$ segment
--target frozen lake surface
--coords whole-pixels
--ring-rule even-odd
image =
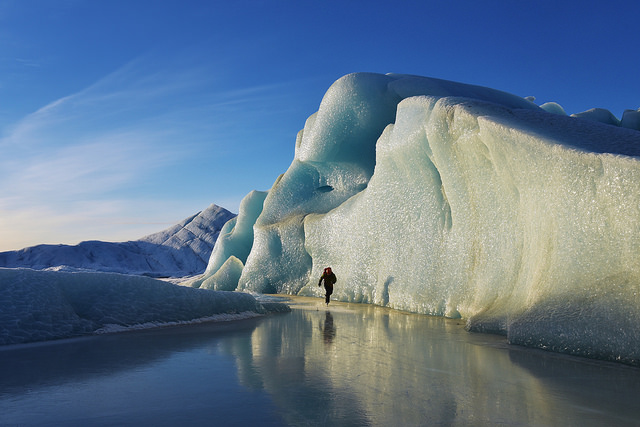
[[[503,337],[465,332],[460,321],[403,313],[373,306],[332,302],[328,310],[319,299],[294,297],[291,302],[292,312],[233,322],[203,324],[99,336],[0,349],[0,425],[205,425],[375,425],[453,425],[566,426],[640,425],[640,369],[560,355],[507,345]]]

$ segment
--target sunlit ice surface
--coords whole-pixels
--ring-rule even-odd
[[[508,345],[504,337],[465,332],[463,321],[402,312],[376,306],[333,302],[327,307],[319,298],[291,297],[292,312],[239,321],[157,329],[19,346],[8,346],[0,351],[0,425],[286,425],[579,425],[583,426],[634,425],[640,417],[637,400],[640,390],[640,370],[636,368]]]
[[[528,99],[489,88],[417,76],[356,73],[339,78],[324,95],[317,112],[310,116],[296,138],[294,160],[265,196],[249,193],[240,210],[236,226],[225,227],[229,236],[218,240],[205,275],[193,284],[208,288],[321,297],[323,290],[315,285],[325,267],[331,266],[338,279],[333,297],[346,302],[370,303],[411,312],[464,319],[471,330],[506,335],[509,343],[640,366],[640,232],[640,142],[639,111],[629,110],[622,121],[599,109],[568,117],[558,104],[537,105]]]

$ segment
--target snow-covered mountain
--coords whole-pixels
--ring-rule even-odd
[[[74,246],[66,245],[39,245],[19,250],[0,253],[0,267],[15,268],[23,267],[40,270],[49,269],[71,271],[84,270],[144,275],[155,277],[181,277],[201,273],[206,267],[215,242],[224,224],[236,215],[219,206],[212,204],[206,209],[163,231],[149,235],[138,240],[118,243],[98,241],[86,241]]]

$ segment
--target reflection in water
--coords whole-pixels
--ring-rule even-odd
[[[321,299],[293,298],[292,312],[246,321],[106,336],[38,346],[28,346],[22,350],[0,350],[0,424],[167,425],[400,425],[634,425],[640,417],[640,409],[634,401],[640,393],[640,369],[507,346],[502,337],[467,333],[459,321],[403,313],[369,305],[335,304],[330,310],[318,309]]]
[[[50,425],[117,426],[140,425],[169,426],[179,425],[210,426],[213,419],[220,425],[231,425],[238,420],[261,426],[283,426],[283,420],[274,413],[274,405],[266,392],[256,393],[238,384],[235,359],[220,351],[218,346],[223,344],[237,352],[250,345],[251,333],[262,319],[248,319],[243,321],[224,323],[214,323],[83,338],[0,349],[0,425]]]
[[[336,329],[333,322],[333,317],[328,309],[325,314],[324,326],[321,326],[320,329],[323,335],[324,341],[327,344],[331,344],[334,338],[336,333]]]
[[[260,377],[260,386],[267,390],[290,425],[304,424],[321,425],[336,421],[348,425],[556,425],[560,424],[573,425],[633,424],[640,416],[640,411],[628,396],[636,396],[640,386],[640,369],[599,363],[520,348],[512,349],[501,336],[466,333],[460,321],[404,313],[368,305],[337,304],[328,312],[317,311],[317,299],[293,298],[292,313],[260,324],[252,334],[252,354],[235,354],[240,365],[252,365],[253,372]],[[604,403],[598,403],[601,387],[611,380],[630,374],[631,378]],[[528,355],[546,367],[536,372],[514,360],[514,353]],[[591,378],[595,366],[608,372],[609,377],[591,381],[588,388],[575,393],[572,388],[584,386],[585,378]],[[555,382],[562,384],[562,390],[548,384],[548,372],[554,372]],[[570,369],[563,365],[558,373],[551,370],[562,361],[574,367]],[[240,380],[248,386],[255,382],[241,375]]]

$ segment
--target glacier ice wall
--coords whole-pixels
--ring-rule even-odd
[[[351,197],[365,189],[374,171],[376,160],[376,141],[386,126],[395,121],[397,105],[404,98],[422,94],[435,93],[442,96],[454,96],[470,94],[479,99],[496,99],[512,108],[537,108],[534,104],[519,97],[492,89],[440,80],[410,76],[358,73],[345,76],[334,83],[323,98],[318,111],[308,119],[296,140],[294,160],[286,173],[276,181],[265,200],[263,211],[255,223],[253,248],[247,260],[238,288],[264,292],[297,293],[306,283],[312,268],[312,260],[305,246],[303,223],[306,216],[312,213],[323,214],[337,207]]]
[[[337,286],[335,293],[339,299],[373,303],[416,312],[466,318],[473,330],[506,333],[510,342],[599,357],[637,361],[640,354],[640,263],[637,257],[640,249],[640,165],[636,158],[582,151],[565,144],[594,146],[601,142],[596,128],[584,135],[585,127],[570,118],[547,117],[536,112],[512,110],[486,103],[452,98],[421,97],[408,99],[399,105],[397,123],[386,128],[377,145],[376,169],[367,189],[325,215],[310,215],[305,222],[305,245],[317,271],[331,264],[346,286]],[[607,128],[608,136],[637,152],[640,134]],[[317,293],[313,279],[300,293]]]
[[[214,246],[211,256],[204,274],[188,283],[191,287],[219,290],[235,290],[237,286],[243,267],[252,248],[254,238],[253,227],[258,217],[262,211],[267,192],[263,192],[254,190],[244,197],[239,208],[239,215],[228,221],[221,229],[218,238],[220,243]]]
[[[254,224],[253,246],[239,277],[237,289],[319,296],[321,291],[315,285],[323,267],[331,265],[339,279],[333,295],[339,300],[372,303],[414,312],[465,318],[471,330],[506,334],[510,342],[569,353],[640,364],[640,187],[640,132],[623,127],[599,109],[579,117],[566,116],[558,105],[540,108],[528,100],[491,89],[413,76],[354,74],[339,79],[324,96],[318,112],[310,117],[296,140],[295,157],[289,169],[274,183]],[[626,124],[634,123],[629,112]]]

